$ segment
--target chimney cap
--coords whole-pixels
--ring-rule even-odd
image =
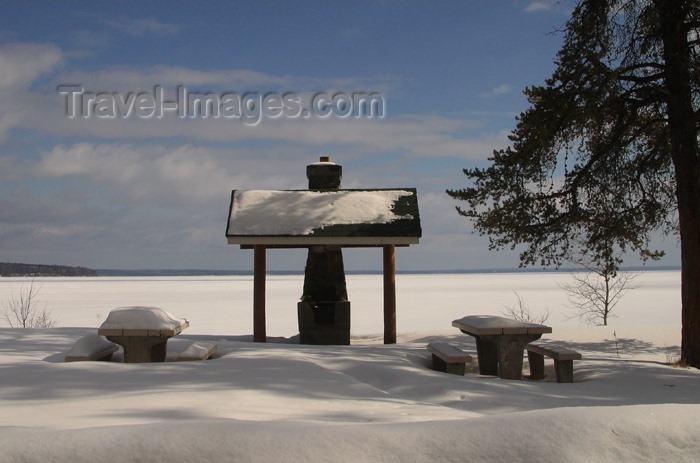
[[[329,156],[320,156],[319,161],[311,164],[309,165],[335,165],[335,163],[331,161]]]

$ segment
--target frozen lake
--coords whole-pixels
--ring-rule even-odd
[[[143,305],[156,306],[190,321],[189,334],[252,335],[252,276],[198,276],[194,277],[56,277],[34,278],[34,285],[40,288],[37,299],[40,308],[46,307],[61,327],[98,327],[112,309],[122,306]],[[517,305],[517,294],[534,315],[549,308],[551,314],[547,322],[551,326],[579,326],[578,318],[566,319],[573,312],[567,308],[566,292],[558,285],[574,281],[569,273],[520,273],[428,274],[400,274],[396,276],[397,294],[397,330],[399,334],[455,330],[450,325],[452,320],[470,314],[500,314],[508,306]],[[633,283],[639,287],[626,294],[615,309],[609,326],[660,325],[680,325],[680,271],[641,271]],[[361,337],[383,333],[383,300],[382,275],[347,275],[348,294],[351,302],[352,336]],[[267,281],[267,335],[273,337],[290,337],[297,333],[296,303],[302,294],[303,275],[269,275]],[[33,278],[0,278],[0,303],[6,304],[13,295],[18,296],[22,288],[28,289]]]

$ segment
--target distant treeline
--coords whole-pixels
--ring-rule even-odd
[[[253,275],[252,269],[246,270],[223,270],[201,269],[96,269],[97,276],[122,277],[140,277],[161,276],[166,277],[189,276],[249,276]],[[511,273],[576,273],[584,270],[573,268],[552,269],[532,268],[502,268],[490,269],[424,270],[409,270],[397,269],[396,274],[488,274]],[[669,270],[680,271],[680,266],[636,266],[622,268],[621,271],[665,271]],[[268,269],[267,275],[304,275],[304,269],[296,270],[282,270]],[[350,270],[346,269],[345,274],[350,275],[383,274],[382,270]]]
[[[168,277],[185,276],[233,276],[252,275],[252,269],[246,270],[179,269],[91,269],[83,267],[78,267],[13,263],[0,263],[0,276],[4,277],[49,276],[94,276],[123,277],[132,276],[139,277],[162,276]],[[397,269],[396,274],[458,274],[491,273],[509,273],[550,272],[554,273],[569,272],[579,272],[581,269],[542,269],[534,268],[522,269],[471,269],[449,270],[407,270]],[[622,271],[643,271],[680,270],[680,267],[670,266],[658,267],[646,266],[625,268]],[[277,270],[271,269],[266,272],[270,275],[304,275],[303,269],[297,270]],[[382,274],[381,270],[346,270],[345,274]]]
[[[56,265],[29,264],[19,263],[8,263],[0,262],[0,276],[6,277],[31,276],[98,276],[95,270],[83,267],[76,267]]]
[[[222,270],[190,269],[96,269],[97,276],[141,276],[145,277],[152,276],[217,276],[240,275],[247,275],[252,274],[252,271]]]

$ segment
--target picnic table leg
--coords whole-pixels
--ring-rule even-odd
[[[478,359],[479,373],[482,375],[490,375],[495,376],[497,375],[498,361],[498,352],[497,345],[479,336],[475,336],[476,340],[477,354]]]
[[[165,362],[167,355],[167,338],[162,341],[162,342],[158,343],[154,343],[151,347],[151,353],[150,351],[151,358],[151,362]]]
[[[525,345],[540,338],[542,334],[517,334],[509,335],[506,334],[502,335],[490,335],[481,337],[491,342],[497,346],[498,356],[498,374],[501,379],[521,379],[522,375],[523,360]]]
[[[107,339],[123,347],[125,363],[138,363],[165,362],[167,349],[167,343],[168,337],[144,336],[107,336]]]

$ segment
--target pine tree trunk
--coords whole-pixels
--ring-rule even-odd
[[[671,140],[671,152],[674,165],[676,180],[681,248],[681,272],[682,327],[681,360],[691,366],[700,368],[700,161],[698,154],[695,119],[692,103],[691,82],[688,39],[684,22],[687,18],[688,2],[681,0],[656,0],[655,4],[661,21],[665,66],[665,84],[668,91],[668,117]]]

